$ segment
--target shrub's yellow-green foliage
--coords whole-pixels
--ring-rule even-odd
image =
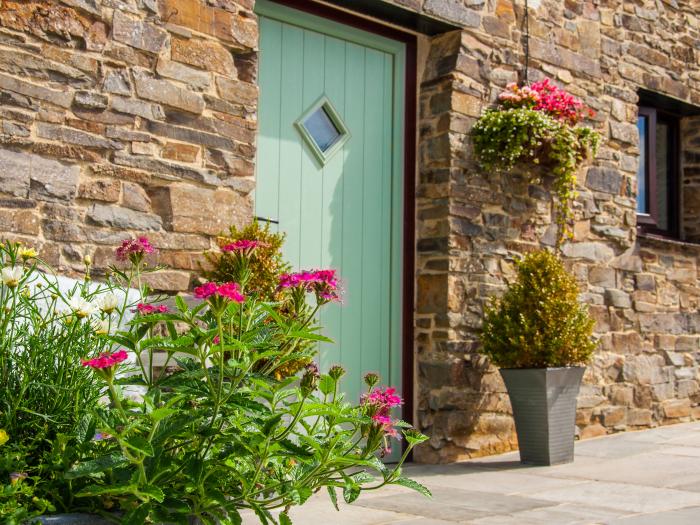
[[[500,299],[494,300],[487,306],[481,338],[484,352],[498,366],[505,368],[530,368],[559,367],[583,364],[589,360],[597,344],[592,337],[594,321],[589,316],[587,307],[578,301],[579,289],[574,277],[564,267],[560,259],[548,251],[539,251],[527,255],[517,265],[517,279]]]
[[[283,259],[281,249],[285,239],[285,234],[272,232],[268,223],[263,226],[256,220],[239,229],[231,225],[228,235],[218,236],[217,241],[220,247],[242,239],[260,241],[261,245],[256,248],[255,255],[250,262],[250,280],[247,284],[248,290],[256,293],[261,300],[268,301],[277,300],[276,293],[280,275],[288,271],[290,267]],[[207,279],[218,282],[227,282],[236,279],[235,257],[229,253],[206,253],[205,255],[213,270],[203,272]]]
[[[254,256],[249,259],[250,278],[246,285],[246,293],[255,293],[260,301],[278,303],[279,314],[292,315],[293,305],[288,301],[284,301],[278,287],[281,275],[290,271],[291,267],[283,258],[282,249],[285,239],[285,234],[271,231],[269,223],[262,225],[256,220],[254,221],[239,229],[234,226],[230,226],[228,235],[222,235],[217,238],[218,245],[222,247],[240,240],[255,240],[261,243],[255,250]],[[211,281],[220,282],[237,281],[239,274],[235,255],[226,252],[216,253],[208,252],[204,254],[213,270],[203,272],[204,277]],[[293,375],[312,362],[316,346],[313,341],[299,341],[295,343],[300,356],[305,350],[309,355],[290,360],[276,367],[274,374],[277,379],[282,379]]]

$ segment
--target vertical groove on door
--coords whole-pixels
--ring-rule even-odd
[[[294,123],[304,110],[302,104],[303,72],[300,66],[303,62],[303,29],[286,24],[283,27],[282,70],[282,86],[281,126],[279,138],[282,162],[279,167],[280,173],[280,229],[286,233],[285,258],[297,269],[299,265],[300,225],[301,181],[301,166],[303,153],[297,130],[294,127]]]
[[[282,103],[281,89],[282,25],[278,22],[264,18],[261,21],[261,31],[260,54],[266,65],[260,72],[260,109],[259,148],[267,153],[263,156],[258,156],[256,164],[257,186],[255,194],[256,208],[257,215],[279,221],[279,189],[280,157],[280,143],[278,139],[280,127],[280,111]]]
[[[346,98],[346,124],[353,137],[348,142],[348,157],[343,175],[344,183],[343,206],[343,256],[342,267],[345,279],[348,284],[342,324],[341,358],[348,370],[346,383],[350,392],[356,393],[362,389],[362,336],[362,225],[363,219],[362,196],[362,182],[364,158],[364,62],[365,48],[352,43],[347,43],[346,75],[347,79]]]
[[[391,325],[390,317],[391,307],[391,236],[392,228],[391,205],[391,190],[392,176],[383,176],[382,181],[382,213],[380,222],[383,226],[381,244],[382,248],[381,259],[381,301],[382,306],[380,323],[383,328]],[[381,363],[389,365],[386,370],[385,382],[393,382],[390,376],[391,366],[391,343],[389,330],[382,330],[380,340]],[[383,80],[383,100],[390,100],[392,95],[391,91],[392,83],[393,57],[386,53],[384,57]],[[388,133],[382,133],[382,173],[392,173],[392,136]],[[382,115],[382,130],[392,129],[392,106],[384,103]]]
[[[301,176],[302,180],[301,193],[300,221],[301,227],[299,249],[299,267],[304,268],[311,268],[318,267],[321,257],[321,240],[322,235],[321,218],[323,213],[322,202],[322,189],[323,167],[305,143],[301,167]],[[310,107],[320,98],[324,91],[325,37],[320,33],[305,29],[304,34],[303,88],[302,105],[305,111]]]
[[[365,78],[364,89],[365,97],[364,120],[364,150],[362,184],[363,190],[362,203],[363,207],[362,220],[363,224],[362,301],[362,371],[372,370],[381,374],[383,381],[389,380],[386,376],[388,369],[381,361],[381,335],[384,330],[380,324],[382,306],[381,287],[381,270],[382,262],[379,256],[382,252],[381,239],[386,224],[382,223],[381,216],[382,210],[381,193],[383,178],[381,157],[382,153],[382,122],[384,101],[382,97],[384,79],[383,75],[384,57],[382,52],[368,48],[365,52]]]
[[[346,152],[345,147],[329,160],[323,170],[323,225],[321,266],[325,268],[335,268],[339,273],[340,277],[344,278],[342,263],[343,215],[342,201],[343,197],[343,177]],[[345,70],[346,47],[344,41],[326,35],[325,42],[324,85],[326,95],[338,112],[344,121],[346,117],[345,102],[345,87],[346,79]],[[342,363],[339,344],[342,338],[342,327],[341,322],[343,305],[330,304],[321,310],[320,323],[328,336],[336,340],[337,344],[322,344],[320,358],[322,370],[327,371],[331,365]]]

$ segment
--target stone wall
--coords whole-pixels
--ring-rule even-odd
[[[129,234],[147,233],[171,269],[151,276],[153,286],[163,290],[187,290],[200,253],[211,246],[211,237],[232,223],[248,219],[252,214],[249,196],[253,186],[257,99],[257,21],[252,12],[253,0],[226,0],[204,3],[197,0],[5,0],[0,3],[0,232],[36,245],[45,259],[65,273],[81,267],[83,255],[91,255],[98,269],[110,264],[114,244]]]
[[[586,374],[578,405],[577,433],[584,438],[627,429],[643,428],[700,417],[698,377],[700,316],[697,265],[700,248],[684,242],[656,239],[637,233],[635,206],[638,136],[636,128],[638,89],[644,88],[700,105],[700,25],[696,8],[689,1],[627,1],[565,2],[544,0],[530,12],[530,81],[548,76],[582,99],[598,113],[589,124],[601,132],[605,141],[593,165],[580,171],[574,240],[563,248],[566,263],[581,283],[583,300],[590,304],[601,346]],[[504,1],[395,1],[460,22],[466,29],[433,38],[429,64],[422,82],[418,203],[416,353],[418,376],[418,425],[431,436],[430,445],[415,452],[419,462],[443,462],[508,450],[517,445],[508,399],[497,371],[477,352],[483,302],[502,291],[514,272],[513,263],[519,254],[554,243],[549,200],[550,180],[544,172],[544,184],[537,185],[521,174],[483,173],[472,159],[469,130],[484,108],[488,107],[508,82],[522,80],[524,59],[523,38],[523,2]],[[698,240],[698,117],[683,120],[683,236],[689,240]]]

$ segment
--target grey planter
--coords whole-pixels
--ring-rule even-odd
[[[507,388],[513,411],[522,463],[538,465],[552,465],[572,462],[574,458],[574,448],[576,401],[585,367],[565,367],[559,368],[525,369],[501,369],[500,371]]]

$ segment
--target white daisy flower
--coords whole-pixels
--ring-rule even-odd
[[[9,287],[13,288],[17,286],[24,273],[24,269],[20,266],[13,266],[11,267],[5,267],[0,271],[0,275],[3,283]]]
[[[117,296],[111,292],[101,295],[97,302],[99,309],[103,312],[107,314],[111,314],[115,310],[119,304],[119,300]]]
[[[80,296],[76,296],[68,298],[68,305],[78,318],[84,318],[89,316],[96,312],[98,308],[95,304],[91,302]]]
[[[105,335],[109,333],[109,321],[106,319],[96,319],[92,325],[97,335]]]

